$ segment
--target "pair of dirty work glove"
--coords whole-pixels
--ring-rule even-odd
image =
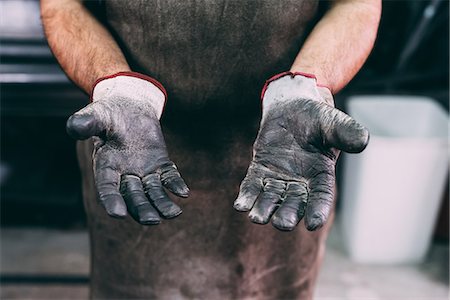
[[[266,224],[271,220],[273,226],[281,230],[293,230],[304,216],[307,229],[312,230],[318,229],[325,223],[333,205],[335,178],[335,166],[340,150],[352,153],[360,152],[366,147],[369,137],[369,131],[344,113],[334,107],[334,100],[329,89],[317,85],[315,77],[309,74],[286,72],[273,77],[266,82],[262,92],[262,118],[258,135],[253,147],[253,157],[246,175],[241,184],[239,194],[234,203],[234,208],[239,211],[248,211],[250,220],[255,223]],[[145,225],[161,223],[161,218],[173,218],[182,213],[181,208],[170,199],[165,189],[180,197],[188,197],[189,191],[176,166],[169,158],[159,121],[167,98],[167,93],[161,84],[154,79],[138,73],[124,72],[97,80],[92,93],[92,103],[71,116],[67,123],[68,133],[76,139],[83,140],[92,137],[94,144],[93,162],[95,182],[100,201],[110,216],[120,218],[125,217],[128,212],[138,222]]]

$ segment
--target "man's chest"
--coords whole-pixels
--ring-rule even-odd
[[[171,96],[171,103],[176,103],[177,107],[184,105],[192,109],[193,104],[201,106],[214,99],[216,105],[219,97],[234,107],[246,104],[234,96],[248,90],[257,95],[264,80],[274,74],[289,68],[302,43],[306,27],[315,15],[317,4],[317,0],[183,0],[135,0],[131,1],[109,0],[106,4],[107,21],[118,40],[133,70],[148,74],[162,81]]]
[[[315,0],[240,0],[188,0],[184,1],[174,0],[135,0],[131,1],[113,0],[106,2],[108,21],[113,22],[124,22],[130,29],[131,34],[141,34],[142,39],[154,39],[161,43],[168,42],[174,45],[181,45],[185,42],[192,44],[209,44],[241,42],[251,36],[286,35],[303,26],[299,26],[310,20],[314,14],[317,4]]]

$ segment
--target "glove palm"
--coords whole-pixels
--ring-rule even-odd
[[[133,218],[141,224],[156,224],[160,222],[159,214],[167,218],[175,217],[182,212],[178,206],[170,200],[163,188],[163,185],[178,196],[187,197],[189,190],[180,175],[174,163],[169,159],[159,121],[165,99],[165,94],[149,81],[129,76],[120,76],[102,81],[94,89],[93,98],[94,102],[70,117],[67,123],[68,133],[76,139],[85,139],[93,136],[94,144],[93,163],[95,181],[100,200],[109,215],[116,217],[122,217],[126,215],[127,208]]]
[[[263,117],[258,135],[254,144],[254,155],[246,176],[241,184],[239,195],[233,206],[240,211],[250,211],[249,216],[254,223],[267,224],[272,216],[272,225],[281,230],[292,230],[305,215],[305,224],[309,230],[314,230],[322,226],[328,217],[334,199],[335,165],[340,150],[348,152],[361,152],[368,143],[368,131],[347,115],[331,106],[331,95],[327,89],[317,87],[314,79],[292,74],[279,77],[273,81],[268,82],[264,90],[263,105]]]

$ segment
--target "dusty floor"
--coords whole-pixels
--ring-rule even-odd
[[[0,299],[86,299],[88,295],[87,285],[89,265],[88,238],[86,231],[63,231],[36,229],[3,229],[1,233],[1,267],[2,283],[0,293]],[[433,244],[425,262],[421,264],[396,266],[372,266],[357,264],[350,261],[343,250],[338,227],[336,225],[328,241],[328,248],[322,271],[317,286],[315,299],[349,299],[353,300],[404,299],[448,299],[449,294],[448,255],[449,247],[445,244]]]

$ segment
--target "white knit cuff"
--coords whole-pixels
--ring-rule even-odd
[[[164,92],[152,82],[146,79],[132,75],[127,75],[114,75],[105,79],[101,79],[95,86],[92,93],[92,102],[111,97],[133,99],[133,101],[141,101],[151,105],[154,109],[159,120],[161,116],[164,108],[166,97]]]
[[[317,89],[316,79],[299,75],[292,76],[290,75],[286,75],[268,83],[263,95],[262,104],[263,116],[273,107],[278,103],[298,99],[320,99],[321,97]]]

